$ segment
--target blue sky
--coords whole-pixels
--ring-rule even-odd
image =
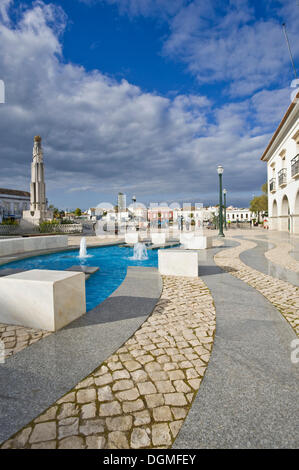
[[[266,179],[266,168],[260,157],[290,102],[292,71],[281,24],[286,22],[296,65],[299,58],[298,24],[299,20],[299,2],[295,0],[276,1],[218,0],[99,0],[28,1],[0,0],[0,77],[6,84],[6,103],[0,105],[1,171],[0,186],[21,189],[29,188],[30,166],[33,136],[39,133],[43,138],[47,183],[47,194],[49,201],[60,207],[91,207],[103,201],[114,202],[118,191],[124,191],[129,197],[134,193],[141,202],[189,200],[206,203],[217,203],[217,164],[225,166],[224,183],[227,188],[230,202],[245,207]]]

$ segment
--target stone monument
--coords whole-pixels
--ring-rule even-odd
[[[28,222],[34,225],[38,225],[44,221],[53,219],[53,213],[47,209],[47,205],[45,185],[43,154],[40,136],[34,136],[33,158],[31,168],[30,200],[30,211],[23,211],[23,219],[25,223]]]

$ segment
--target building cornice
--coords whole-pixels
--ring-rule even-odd
[[[299,91],[287,110],[278,127],[272,137],[268,145],[261,158],[262,161],[267,161],[271,158],[268,155],[273,148],[278,139],[278,138],[286,124],[288,124],[292,119],[294,114],[299,111]]]

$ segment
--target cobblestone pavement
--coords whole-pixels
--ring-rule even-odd
[[[238,239],[240,245],[236,247],[223,250],[215,255],[214,259],[216,264],[227,271],[234,276],[249,284],[261,293],[278,309],[293,328],[299,337],[299,288],[287,282],[273,278],[272,276],[264,274],[247,266],[240,260],[239,255],[244,251],[254,248],[256,245],[254,242]]]
[[[160,299],[151,315],[127,342],[93,372],[32,422],[3,444],[3,448],[170,448],[187,414],[205,373],[212,349],[216,322],[213,300],[209,290],[200,278],[167,277],[163,277],[163,291]]]
[[[27,328],[20,326],[1,324],[0,322],[0,340],[2,340],[4,344],[4,357],[6,358],[24,349],[29,346],[52,333],[44,330],[38,330],[30,328]]]
[[[20,351],[43,338],[53,333],[44,330],[40,330],[18,326],[2,324],[0,322],[0,338],[4,343],[5,352],[4,353],[5,358],[10,356]],[[69,244],[71,245],[80,244],[81,237],[69,237]],[[223,246],[223,242],[215,239],[213,241],[213,246],[216,247]],[[87,237],[88,241],[90,245],[100,242],[93,240],[97,237]],[[108,241],[108,237],[106,241]]]

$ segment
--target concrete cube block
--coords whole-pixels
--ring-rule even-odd
[[[85,277],[84,273],[48,270],[32,270],[0,278],[0,323],[16,325],[21,325],[27,327],[42,329],[50,331],[55,331],[65,326],[86,312],[85,281]]]
[[[138,232],[129,232],[125,234],[125,242],[129,244],[133,244],[137,243],[139,238],[138,235],[139,235]]]
[[[212,237],[202,236],[194,236],[194,237],[187,241],[186,246],[187,249],[206,249],[212,247]]]
[[[152,243],[158,245],[165,244],[166,238],[166,234],[164,233],[154,232],[152,233],[151,234],[151,239]]]
[[[198,252],[179,249],[172,249],[168,250],[162,249],[164,250],[158,250],[158,264],[159,272],[163,275],[170,275],[192,277],[198,277]]]
[[[180,243],[185,247],[186,247],[189,241],[194,238],[194,233],[192,232],[180,232]]]

